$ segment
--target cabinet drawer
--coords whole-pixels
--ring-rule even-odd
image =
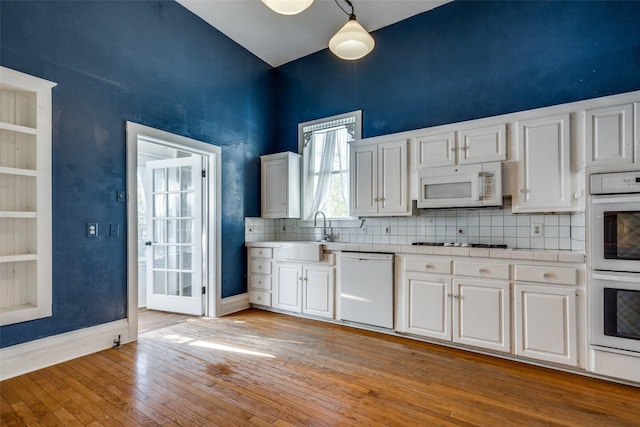
[[[407,258],[406,261],[406,265],[405,269],[408,271],[422,272],[424,273],[447,274],[451,274],[451,261],[447,260],[440,259],[420,258]]]
[[[479,262],[456,261],[454,264],[454,275],[468,276],[482,278],[505,279],[509,279],[509,264],[491,264]]]
[[[529,265],[515,265],[515,281],[523,281],[569,285],[577,285],[577,272],[576,268],[558,267],[533,266]]]
[[[250,256],[253,258],[272,258],[273,252],[273,248],[268,248],[257,247],[253,248],[250,248]]]
[[[252,304],[256,304],[266,306],[271,306],[271,299],[272,295],[268,292],[254,291],[249,291],[249,302]]]
[[[272,274],[272,262],[269,260],[251,259],[251,273],[266,274]]]
[[[266,290],[272,290],[272,281],[271,283],[272,278],[271,276],[263,275],[251,275],[250,287],[251,289]]]

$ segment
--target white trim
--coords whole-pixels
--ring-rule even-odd
[[[208,282],[207,286],[209,290],[208,294],[205,315],[212,317],[218,317],[221,310],[221,157],[221,147],[135,123],[127,121],[127,137],[126,141],[127,151],[126,187],[127,191],[127,273],[128,295],[127,305],[128,309],[129,329],[128,333],[131,340],[137,339],[138,323],[138,289],[137,285],[138,275],[137,230],[137,203],[135,195],[137,191],[137,163],[138,141],[139,137],[151,142],[200,154],[207,159],[208,180],[206,184],[208,188],[208,229],[213,231],[214,238],[210,238],[208,242],[207,265],[212,266],[208,272]]]
[[[128,320],[124,319],[92,327],[82,329],[44,338],[13,346],[0,349],[0,359],[2,363],[0,367],[0,381],[70,360],[113,347],[115,341],[121,335],[121,344],[131,341],[128,331],[130,326]]]
[[[224,316],[250,308],[248,293],[245,293],[227,297],[221,300],[220,311],[217,313],[221,316]]]

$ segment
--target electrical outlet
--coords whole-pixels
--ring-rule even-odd
[[[86,223],[86,237],[91,238],[97,238],[98,236],[98,223]]]
[[[116,198],[117,202],[123,203],[126,202],[126,195],[125,191],[119,190],[116,193]]]
[[[532,223],[531,226],[531,236],[534,237],[543,237],[543,225],[538,223]]]

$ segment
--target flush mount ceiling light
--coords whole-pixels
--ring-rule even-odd
[[[365,56],[373,50],[375,42],[371,35],[357,22],[352,2],[349,0],[344,0],[351,9],[351,13],[347,12],[339,3],[338,0],[334,0],[340,9],[348,15],[349,19],[345,25],[329,40],[329,49],[337,56],[342,59],[349,60],[356,60]]]
[[[294,15],[299,13],[305,10],[312,4],[314,0],[261,0],[265,5],[274,11],[280,14],[287,15]]]

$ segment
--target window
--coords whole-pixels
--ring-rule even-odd
[[[299,152],[303,157],[302,199],[303,219],[308,220],[313,219],[316,212],[321,210],[330,219],[350,218],[349,210],[349,142],[361,138],[361,110],[344,114],[299,124]]]

